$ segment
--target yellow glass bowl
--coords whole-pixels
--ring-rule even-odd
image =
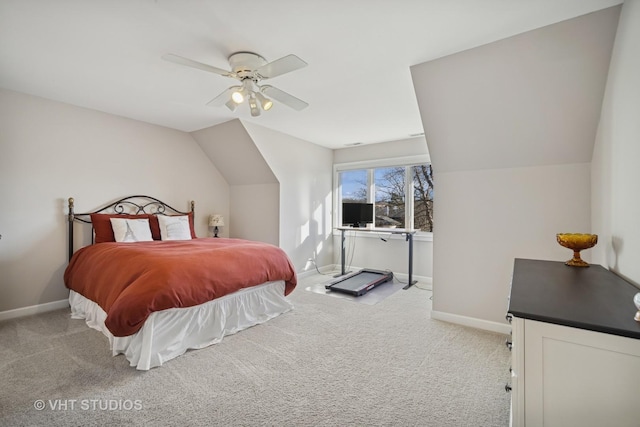
[[[570,249],[574,251],[573,258],[565,263],[567,265],[577,267],[587,267],[590,265],[580,258],[580,251],[583,250],[588,249],[596,245],[598,238],[598,236],[594,234],[570,233],[558,233],[556,236],[558,243],[562,246]]]

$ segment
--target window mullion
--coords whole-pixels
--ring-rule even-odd
[[[367,169],[368,190],[368,194],[367,197],[368,203],[374,203],[375,205],[375,188],[374,169]]]

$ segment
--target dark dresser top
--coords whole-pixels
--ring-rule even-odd
[[[586,268],[570,267],[561,262],[524,259],[515,259],[509,307],[509,313],[517,317],[633,338],[640,339],[640,322],[635,322],[634,317],[637,310],[633,302],[634,295],[640,291],[628,282],[601,266],[593,264]]]

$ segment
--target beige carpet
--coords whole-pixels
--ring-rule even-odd
[[[193,351],[146,373],[130,368],[124,356],[110,357],[106,338],[77,320],[71,320],[65,310],[0,323],[0,426],[174,425],[278,426],[507,426],[509,416],[509,396],[503,389],[507,381],[510,355],[504,344],[504,336],[431,320],[429,316],[431,293],[415,287],[395,293],[376,305],[367,305],[308,292],[303,289],[326,279],[320,276],[303,279],[291,297],[296,309],[269,322],[227,337],[221,343],[202,350]],[[42,403],[45,409],[36,409]]]

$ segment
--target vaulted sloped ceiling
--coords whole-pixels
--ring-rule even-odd
[[[277,179],[240,120],[236,119],[227,122],[191,133],[191,134],[226,180],[229,185],[245,185],[278,183]]]
[[[444,172],[590,162],[620,10],[620,6],[616,6],[411,67],[411,72],[430,154],[436,172]]]

